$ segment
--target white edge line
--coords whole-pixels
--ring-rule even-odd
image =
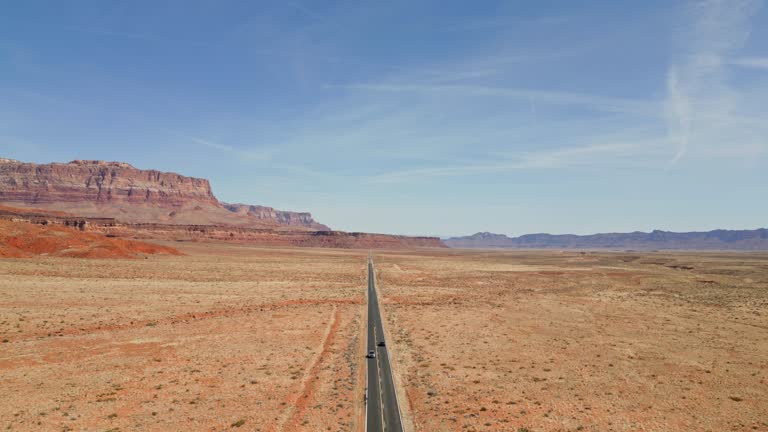
[[[390,364],[390,370],[391,378],[393,382],[394,389],[394,394],[397,405],[399,418],[401,426],[401,431],[404,432],[405,430],[405,424],[403,421],[402,414],[400,406],[400,402],[398,398],[396,386],[396,382],[394,376],[391,359],[389,355],[389,346],[387,346],[385,352],[386,355]],[[374,272],[373,276],[374,286],[374,291],[376,291],[376,270],[371,257],[371,262]],[[381,305],[378,301],[378,295],[376,295],[376,299],[380,315],[381,317]],[[382,332],[386,335],[384,325],[384,320],[382,317],[381,322],[382,328]]]
[[[368,360],[366,356],[365,365],[365,377],[366,375],[364,394],[364,406],[365,414],[364,418],[365,426],[364,432],[368,432],[368,424],[367,420],[368,416],[368,391],[369,387],[368,376]],[[366,333],[364,337],[366,341],[366,347],[364,351],[367,357],[367,342],[368,320],[369,322],[368,312],[366,312]],[[366,295],[368,299],[368,302],[370,302],[370,295],[369,290],[367,285],[368,283],[366,279]],[[369,253],[369,261],[370,259],[370,251]],[[367,265],[365,270],[368,270]],[[366,310],[370,309],[367,306]]]

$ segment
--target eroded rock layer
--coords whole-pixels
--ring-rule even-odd
[[[277,210],[271,207],[257,205],[239,204],[231,204],[222,202],[221,204],[229,210],[238,214],[247,215],[254,217],[260,220],[277,221],[282,225],[293,226],[303,226],[322,231],[330,231],[329,227],[314,221],[311,214],[307,212],[298,212]]]
[[[268,208],[271,212],[232,211],[224,207],[215,197],[208,180],[155,170],[140,170],[127,163],[77,160],[67,163],[38,164],[21,162],[9,159],[0,159],[0,203],[19,207],[30,207],[69,212],[78,216],[95,217],[111,217],[127,223],[212,224],[259,227],[266,228],[284,226],[307,230],[329,229],[314,221],[309,213],[284,212]]]

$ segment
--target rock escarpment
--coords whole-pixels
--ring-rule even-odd
[[[314,221],[310,212],[298,212],[277,210],[271,207],[256,205],[238,204],[232,204],[221,202],[223,206],[234,213],[251,216],[260,220],[271,221],[276,221],[282,225],[308,227],[320,231],[330,231],[329,227]]]
[[[3,201],[19,201],[34,204],[61,202],[77,202],[86,201],[106,203],[152,203],[171,207],[184,205],[193,202],[205,205],[217,205],[218,203],[211,190],[208,180],[151,170],[140,170],[126,163],[114,162],[76,160],[66,164],[56,163],[40,165],[32,163],[23,163],[6,159],[0,162],[0,195]]]
[[[173,240],[178,242],[189,241],[221,241],[272,246],[320,247],[335,248],[362,249],[401,249],[424,248],[446,248],[438,237],[417,237],[382,234],[333,231],[279,230],[229,226],[197,225],[141,224],[112,226],[108,225],[90,224],[85,229],[117,237],[140,239]]]
[[[77,160],[67,163],[38,164],[21,162],[9,159],[0,159],[0,202],[12,206],[29,207],[65,211],[79,216],[94,217],[111,217],[127,223],[215,224],[271,228],[283,226],[298,229],[315,230],[328,228],[314,221],[308,213],[283,212],[266,207],[261,207],[272,211],[251,212],[230,211],[215,198],[208,180],[155,170],[140,170],[127,163]]]
[[[267,206],[221,203],[213,194],[208,180],[152,170],[140,170],[126,163],[76,160],[69,163],[54,163],[41,165],[0,158],[0,222],[19,223],[48,226],[58,229],[74,227],[81,231],[105,234],[110,238],[206,241],[232,241],[264,245],[347,248],[386,248],[445,247],[438,238],[402,236],[332,231],[326,226],[315,221],[309,213],[277,210]]]

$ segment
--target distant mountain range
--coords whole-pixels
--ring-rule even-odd
[[[610,233],[587,235],[574,235],[530,234],[517,237],[509,237],[505,235],[486,232],[480,232],[470,236],[454,237],[444,240],[445,244],[453,248],[498,248],[521,249],[621,249],[654,250],[768,250],[768,229],[757,229],[755,230],[716,230],[705,232],[685,232],[679,233],[656,230],[652,232]]]

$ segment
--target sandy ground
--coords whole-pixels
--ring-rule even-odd
[[[768,254],[621,253],[437,251],[430,253],[377,253],[379,285],[395,369],[407,394],[409,418],[418,431],[767,431],[768,423]]]
[[[379,286],[393,364],[407,421],[416,431],[768,431],[768,254],[717,254],[505,252],[426,250],[375,253]],[[86,260],[62,258],[0,259],[0,428],[10,430],[140,430],[361,431],[367,251],[259,248],[233,245],[174,243],[187,256],[154,256],[139,260]]]
[[[286,250],[200,244],[179,247],[190,256],[154,257],[144,260],[81,260],[62,258],[0,259],[0,390],[0,427],[5,430],[247,430],[266,431],[353,430],[361,424],[361,368],[366,252],[301,249]]]

